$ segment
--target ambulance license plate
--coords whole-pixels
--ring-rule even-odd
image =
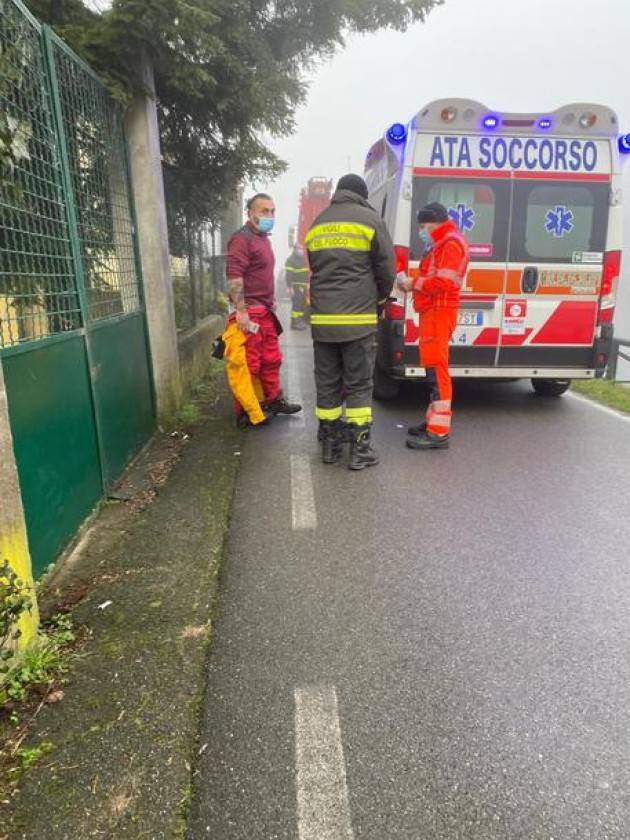
[[[457,314],[457,326],[479,326],[483,325],[483,311],[469,311],[459,311]]]

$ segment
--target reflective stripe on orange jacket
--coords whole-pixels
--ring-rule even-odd
[[[432,234],[435,245],[420,265],[420,273],[413,285],[413,297],[415,310],[420,313],[432,307],[442,308],[446,307],[455,308],[459,307],[460,291],[465,279],[469,261],[469,251],[467,242],[453,221],[449,220],[435,229]]]

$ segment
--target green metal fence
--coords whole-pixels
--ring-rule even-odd
[[[50,97],[40,29],[24,11],[8,0],[0,0],[0,151],[2,155],[0,176],[0,347],[13,346],[21,342],[78,328],[82,322],[76,286]]]
[[[12,430],[34,566],[39,572],[52,559],[152,432],[155,424],[150,366],[122,110],[109,97],[99,78],[48,28],[40,25],[18,0],[0,0],[0,361],[4,369]]]

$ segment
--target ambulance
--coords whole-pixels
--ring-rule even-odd
[[[407,125],[396,123],[369,149],[364,170],[371,203],[384,218],[395,245],[397,270],[417,275],[421,251],[416,220],[418,209],[430,202],[440,202],[468,239],[471,257],[450,349],[451,374],[461,378],[530,379],[537,394],[559,397],[574,379],[588,379],[603,376],[611,349],[615,301],[620,272],[622,229],[621,160],[630,150],[630,135],[621,136],[616,114],[605,105],[571,104],[549,113],[502,113],[470,99],[436,100],[422,109]],[[383,400],[396,397],[401,381],[422,379],[418,348],[419,323],[410,295],[394,290],[380,323],[374,394]]]

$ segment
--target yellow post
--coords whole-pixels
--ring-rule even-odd
[[[32,611],[22,616],[18,626],[22,633],[17,645],[17,650],[25,647],[33,638],[37,632],[39,621],[26,528],[13,447],[2,364],[0,359],[0,564],[6,560],[23,583],[33,603]]]

